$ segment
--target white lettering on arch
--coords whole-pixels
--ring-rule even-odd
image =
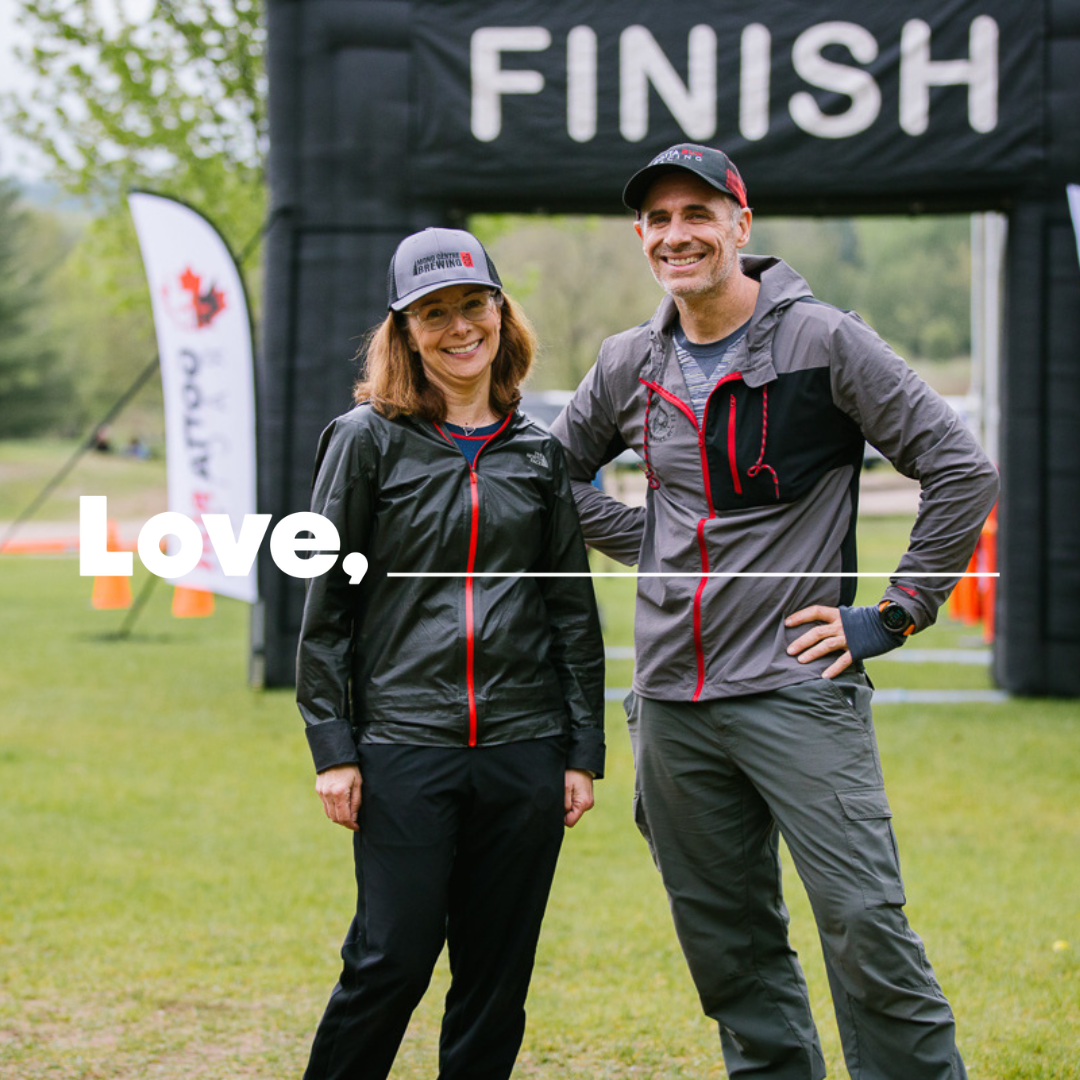
[[[536,70],[503,70],[501,62],[503,52],[542,52],[551,46],[551,32],[543,27],[484,27],[476,30],[472,35],[470,51],[472,87],[471,126],[474,137],[481,142],[490,142],[498,138],[502,127],[501,97],[507,94],[538,94],[544,87],[544,76]]]
[[[688,37],[688,72],[685,84],[649,30],[639,25],[627,27],[620,36],[620,131],[625,140],[638,143],[647,136],[649,129],[649,91],[652,86],[690,140],[705,141],[716,135],[717,93],[717,38],[714,28],[703,24],[692,28]]]
[[[998,120],[998,25],[991,16],[981,15],[972,20],[969,35],[969,58],[934,62],[930,57],[931,28],[924,20],[913,19],[904,24],[901,37],[900,96],[900,125],[908,135],[922,135],[929,128],[930,86],[968,84],[968,114],[970,126],[979,133],[988,133],[996,128]]]
[[[597,129],[597,36],[594,30],[588,26],[580,25],[571,29],[567,37],[567,129],[570,136],[575,142],[587,142],[595,137]]]
[[[810,85],[847,96],[851,99],[851,106],[840,114],[827,114],[822,111],[813,95],[807,92],[796,93],[789,101],[790,113],[796,124],[809,134],[822,138],[835,139],[850,137],[868,129],[878,117],[881,107],[881,91],[870,72],[826,59],[821,53],[827,45],[838,44],[846,47],[855,61],[861,64],[869,64],[878,57],[878,43],[870,32],[857,24],[836,21],[823,23],[811,27],[798,36],[793,47],[793,65],[797,74]]]

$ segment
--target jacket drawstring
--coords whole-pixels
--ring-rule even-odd
[[[649,488],[656,489],[661,485],[652,468],[649,456],[649,445],[648,441],[649,425],[649,414],[653,389],[646,384],[647,393],[644,420],[643,447],[645,474]]]
[[[768,387],[763,385],[763,412],[762,435],[758,459],[754,464],[747,469],[747,476],[754,479],[762,470],[766,470],[771,474],[777,500],[780,496],[778,477],[774,468],[763,461],[767,437],[768,403]]]

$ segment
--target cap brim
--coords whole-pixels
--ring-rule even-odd
[[[502,286],[488,279],[479,279],[475,277],[462,277],[429,284],[413,290],[401,297],[395,302],[389,305],[389,310],[400,312],[411,305],[415,301],[430,293],[436,292],[441,289],[458,285],[473,285],[479,288],[488,288],[502,291]]]

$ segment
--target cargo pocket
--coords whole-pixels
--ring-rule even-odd
[[[654,864],[659,870],[659,865],[647,819],[643,795],[638,777],[639,759],[639,719],[640,715],[639,702],[632,689],[624,698],[623,705],[625,710],[635,769],[635,781],[632,808],[634,822],[646,843]]]
[[[903,905],[906,901],[900,873],[897,844],[891,823],[892,814],[883,788],[859,788],[836,793],[843,812],[845,829],[852,857],[857,869],[865,906],[869,908],[890,905]]]
[[[633,815],[636,826],[647,844],[654,864],[659,870],[659,864],[649,828],[643,800],[641,793],[636,789],[633,798]]]
[[[634,761],[635,773],[638,766],[639,738],[639,712],[637,699],[632,689],[623,700],[623,707],[626,715],[627,727]]]

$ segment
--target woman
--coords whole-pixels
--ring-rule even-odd
[[[340,566],[310,581],[298,652],[298,693],[326,816],[354,832],[358,909],[342,950],[344,967],[316,1035],[305,1079],[383,1080],[445,940],[453,973],[440,1038],[440,1080],[503,1080],[510,1075],[524,1031],[524,1005],[542,918],[565,826],[573,826],[592,805],[592,779],[603,774],[603,651],[591,580],[564,576],[589,569],[560,448],[555,439],[515,410],[536,348],[530,325],[503,292],[496,270],[476,237],[459,230],[428,229],[404,239],[390,263],[388,316],[371,337],[355,409],[331,423],[319,443],[312,509],[336,524],[343,553],[361,551],[370,567],[355,587]]]

